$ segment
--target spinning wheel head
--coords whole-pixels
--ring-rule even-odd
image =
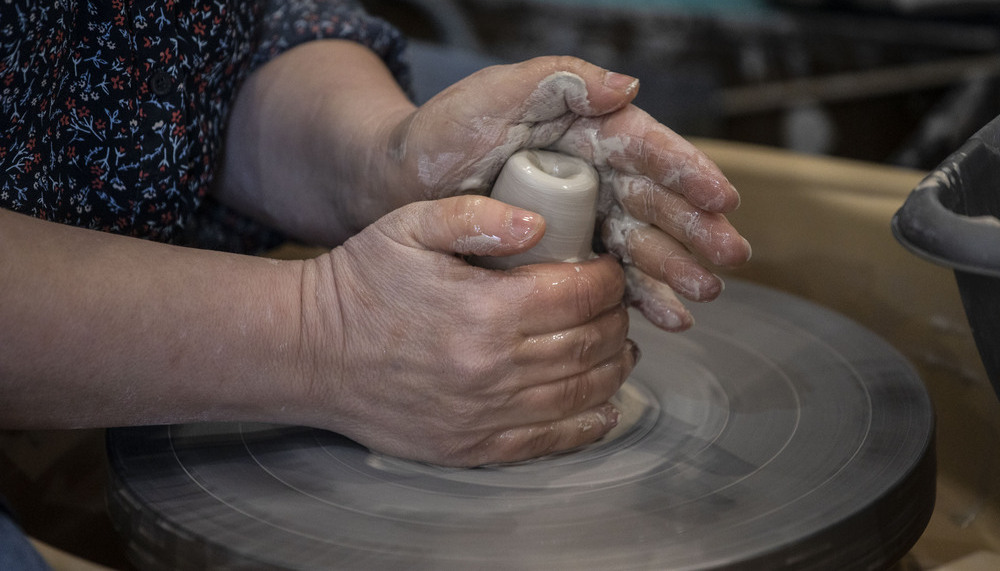
[[[253,569],[396,568],[560,569],[885,568],[902,556],[923,532],[934,503],[933,412],[923,385],[909,364],[882,340],[847,319],[799,299],[745,283],[731,282],[721,300],[694,308],[699,327],[683,335],[664,333],[635,315],[631,333],[645,355],[618,397],[625,416],[614,433],[583,449],[530,462],[468,470],[429,466],[377,455],[335,434],[307,428],[237,424],[116,429],[108,434],[115,486],[110,496],[113,514],[140,567],[152,569],[242,565]]]

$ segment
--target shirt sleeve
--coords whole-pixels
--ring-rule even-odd
[[[333,0],[268,0],[254,30],[255,47],[240,77],[245,77],[282,53],[305,42],[323,39],[345,39],[354,41],[367,47],[380,56],[403,89],[413,98],[409,67],[403,57],[406,41],[404,36],[390,24],[365,12],[357,2]],[[204,202],[179,242],[198,247],[241,253],[257,253],[276,246],[287,239],[284,235],[223,205],[207,195]]]

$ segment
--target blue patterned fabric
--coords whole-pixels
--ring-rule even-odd
[[[399,57],[405,43],[396,29],[366,14],[353,2],[303,0],[242,2],[219,0],[10,0],[0,3],[0,207],[66,224],[174,243],[198,242],[200,246],[236,250],[247,249],[265,239],[261,229],[205,199],[225,136],[226,121],[238,86],[254,69],[299,43],[318,38],[348,38],[366,45],[382,57],[402,82],[407,72]]]
[[[0,569],[6,570],[29,571],[48,571],[50,568],[44,560],[31,544],[13,519],[2,498],[0,498]]]

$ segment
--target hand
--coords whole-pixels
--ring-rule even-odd
[[[637,92],[637,81],[569,57],[538,58],[521,64],[487,68],[459,82],[415,110],[375,54],[351,41],[332,40],[305,43],[283,54],[253,74],[241,89],[231,117],[224,167],[214,192],[222,201],[308,242],[337,245],[386,213],[410,202],[469,193],[487,194],[505,160],[522,148],[549,147],[585,158],[596,166],[602,179],[601,222],[605,246],[627,265],[628,297],[653,322],[667,330],[685,329],[694,321],[674,293],[698,301],[711,300],[722,291],[722,282],[704,265],[735,266],[749,259],[750,247],[724,216],[740,202],[737,194],[715,165],[685,140],[630,104]]]
[[[546,57],[515,65],[487,68],[450,87],[410,115],[393,130],[387,150],[398,174],[386,184],[416,198],[426,199],[463,193],[487,193],[505,161],[519,149],[549,147],[593,162],[601,177],[600,213],[604,246],[624,262],[628,279],[628,298],[654,323],[667,331],[690,328],[693,318],[674,293],[695,301],[713,300],[723,289],[723,283],[704,265],[736,266],[750,259],[750,247],[724,216],[739,204],[739,195],[713,162],[685,140],[631,104],[639,85],[636,80],[598,68],[575,58]]]
[[[539,217],[484,197],[463,196],[412,204],[396,210],[317,261],[314,285],[304,291],[316,306],[304,308],[307,345],[316,364],[309,376],[314,413],[298,420],[333,429],[375,449],[402,457],[448,465],[474,465],[516,461],[577,447],[599,438],[616,425],[619,414],[607,401],[627,378],[637,359],[636,346],[626,338],[629,315],[621,302],[625,283],[619,263],[607,256],[577,264],[541,264],[502,272],[471,266],[455,255],[507,255],[526,250],[539,241],[544,223]]]

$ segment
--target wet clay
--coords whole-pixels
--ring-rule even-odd
[[[592,243],[596,214],[596,205],[599,182],[598,174],[588,163],[581,159],[550,151],[531,149],[515,153],[503,167],[491,194],[492,198],[542,215],[546,221],[545,234],[539,243],[527,252],[507,257],[483,258],[480,264],[491,268],[504,269],[534,263],[584,260],[592,257]]]

